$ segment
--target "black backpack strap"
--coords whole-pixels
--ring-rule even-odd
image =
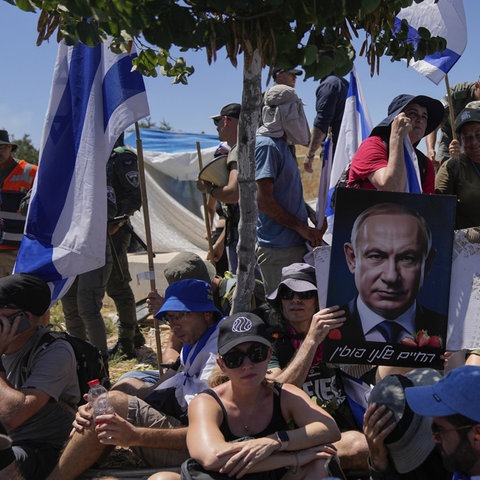
[[[26,381],[32,370],[34,360],[37,354],[41,351],[48,347],[51,343],[57,339],[52,333],[51,331],[47,331],[37,338],[37,339],[28,353],[24,355],[22,364],[21,369],[21,374],[22,384]]]

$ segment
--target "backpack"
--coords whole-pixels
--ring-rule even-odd
[[[101,353],[94,345],[87,341],[69,334],[63,331],[53,331],[49,330],[41,336],[31,350],[29,354],[25,356],[26,360],[22,369],[25,373],[25,378],[30,374],[35,356],[56,340],[62,339],[68,342],[71,346],[75,355],[78,381],[81,397],[78,406],[86,403],[82,396],[89,391],[88,381],[99,378],[101,384],[108,390],[111,385],[108,372],[108,368],[103,358]]]
[[[359,188],[363,180],[359,179],[355,180],[350,187],[347,186],[348,182],[350,169],[351,165],[351,160],[345,167],[336,183],[330,199],[330,207],[333,212],[335,210],[336,196],[338,188]]]

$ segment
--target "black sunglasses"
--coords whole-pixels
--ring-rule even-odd
[[[252,344],[245,352],[238,350],[230,351],[223,355],[221,357],[227,368],[232,369],[239,368],[243,363],[246,356],[253,363],[260,363],[266,360],[269,352],[269,347],[265,345],[261,344]]]
[[[222,117],[214,118],[213,121],[215,126],[217,127],[223,119],[223,116],[220,116]]]
[[[314,298],[317,294],[317,291],[315,290],[306,291],[302,292],[296,292],[292,290],[289,288],[283,288],[279,293],[279,298],[282,300],[292,300],[295,294],[296,295],[297,295],[299,299],[303,300],[310,299]]]

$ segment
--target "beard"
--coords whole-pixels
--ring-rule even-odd
[[[477,461],[477,457],[475,451],[467,439],[462,437],[458,446],[455,451],[448,455],[443,451],[443,463],[446,469],[452,472],[457,472],[467,474]]]

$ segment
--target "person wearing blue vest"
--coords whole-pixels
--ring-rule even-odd
[[[188,458],[186,443],[187,408],[190,401],[208,386],[207,382],[216,364],[218,325],[223,315],[214,305],[211,287],[206,281],[187,279],[172,284],[166,290],[164,303],[155,316],[160,320],[165,320],[183,345],[180,355],[182,368],[177,372],[168,370],[152,388],[138,390],[135,396],[114,388],[108,394],[116,413],[97,417],[94,421],[91,407],[87,405],[79,407],[74,424],[74,432],[50,478],[65,480],[77,478],[114,446],[130,447],[150,467],[165,467],[178,466]]]

